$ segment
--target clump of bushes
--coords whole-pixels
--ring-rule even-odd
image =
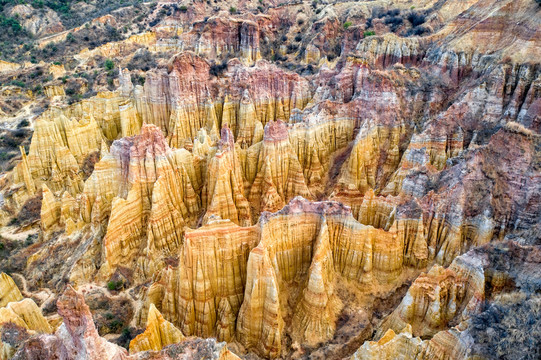
[[[398,16],[387,16],[389,17],[385,17],[384,23],[389,26],[392,32],[395,32],[399,26],[403,25],[403,21],[402,17]]]
[[[402,35],[407,36],[421,36],[425,34],[430,32],[430,31],[427,27],[423,26],[418,26],[408,30],[405,34]]]
[[[407,15],[407,19],[411,24],[414,27],[416,27],[425,23],[426,19],[425,15],[416,12],[412,12]]]
[[[111,70],[113,69],[115,65],[113,61],[110,59],[106,59],[108,60],[105,60],[104,64],[104,68],[107,70]]]
[[[298,45],[294,44],[288,44],[287,47],[287,53],[289,54],[293,53],[298,50]]]
[[[343,25],[344,29],[348,30],[347,29],[352,25],[352,22],[348,21],[346,21]]]
[[[157,63],[154,57],[150,51],[145,49],[137,52],[128,63],[127,67],[130,71],[135,70],[140,70],[147,71],[153,68],[157,67]]]
[[[138,335],[144,332],[142,331],[144,330],[132,327],[126,327],[124,328],[123,328],[120,336],[112,341],[113,342],[120,346],[125,347],[123,348],[129,349],[129,345],[132,339],[133,339]]]
[[[122,289],[124,285],[123,281],[122,280],[116,281],[112,280],[107,283],[107,288],[111,291],[117,291]]]
[[[365,37],[365,38],[370,36],[374,36],[375,35],[375,31],[366,31],[363,33],[363,37]]]
[[[12,221],[12,225],[21,225],[27,223],[31,223],[40,219],[41,215],[42,195],[41,190],[37,195],[27,200],[23,205],[17,216]]]
[[[211,75],[218,77],[222,75],[227,68],[227,60],[224,60],[220,63],[215,63],[210,66],[210,70],[209,71]]]
[[[232,14],[236,14],[237,12],[237,8],[235,7],[230,7],[229,11],[231,15]]]
[[[473,354],[479,354],[483,358],[514,359],[539,359],[541,355],[541,316],[541,296],[532,294],[528,295],[519,292],[502,295],[483,312],[472,317],[470,331],[474,340]]]

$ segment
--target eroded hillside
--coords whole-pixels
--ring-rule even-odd
[[[0,197],[0,359],[7,359],[446,359],[533,359],[541,356],[541,135],[541,5],[533,0],[390,0],[329,2],[227,1],[210,0],[206,2],[114,2],[3,4],[3,17],[13,36],[0,55],[1,160]]]

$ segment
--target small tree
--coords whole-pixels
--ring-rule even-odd
[[[375,31],[365,31],[363,34],[364,37],[367,37],[375,35]]]
[[[229,11],[232,15],[233,14],[237,13],[237,8],[235,7],[230,7]]]
[[[348,21],[343,24],[344,29],[348,30],[347,29],[352,25],[352,22]]]

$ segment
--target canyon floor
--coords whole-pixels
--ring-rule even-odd
[[[541,2],[537,0],[394,0],[348,1],[233,0],[227,1],[34,0],[1,2],[0,11],[0,360],[301,359],[541,359]]]

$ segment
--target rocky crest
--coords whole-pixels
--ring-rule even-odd
[[[4,15],[19,13],[20,25],[32,33],[50,63],[0,62],[0,106],[7,119],[0,130],[4,174],[0,178],[0,359],[270,359],[274,358],[353,359],[406,359],[531,358],[539,355],[541,236],[541,126],[540,7],[535,0],[318,2],[276,2],[131,4],[64,32],[69,22],[46,5],[44,23],[30,5],[5,5]],[[81,43],[102,31],[105,40],[82,49]],[[79,4],[82,14],[93,4]],[[22,57],[25,45],[13,49]],[[16,84],[29,81],[26,91]]]

